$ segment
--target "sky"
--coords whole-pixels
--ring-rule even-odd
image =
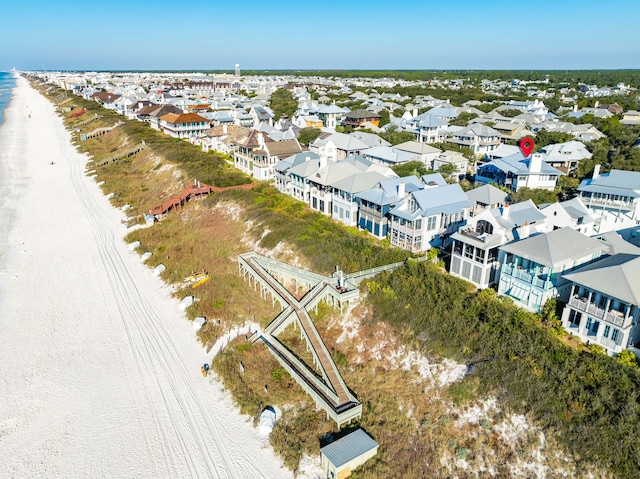
[[[232,70],[237,62],[244,69],[393,69],[432,70],[463,69],[640,69],[640,3],[636,0],[538,0],[534,2],[491,0],[477,1],[457,0],[395,0],[296,2],[291,1],[213,0],[137,0],[100,2],[69,0],[11,0],[0,8],[0,71],[27,70]]]

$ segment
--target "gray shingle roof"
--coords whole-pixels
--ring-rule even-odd
[[[334,466],[338,468],[367,452],[378,447],[378,443],[375,441],[361,429],[357,430],[328,445],[321,448],[321,452]]]

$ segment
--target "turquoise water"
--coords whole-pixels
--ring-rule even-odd
[[[10,101],[11,97],[11,91],[15,85],[15,78],[13,74],[9,72],[0,72],[0,125],[3,121],[3,113],[5,109]]]

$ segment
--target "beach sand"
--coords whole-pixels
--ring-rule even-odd
[[[20,78],[0,132],[0,358],[0,477],[33,478],[107,477],[112,478],[173,478],[194,477],[231,478],[284,478],[293,476],[274,455],[268,443],[236,409],[215,378],[203,378],[199,367],[210,358],[196,340],[194,331],[167,288],[122,240],[126,232],[122,212],[112,207],[93,179],[85,175],[86,157],[78,153],[52,105]]]

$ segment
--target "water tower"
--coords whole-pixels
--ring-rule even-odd
[[[235,76],[239,76],[241,75],[240,68],[240,64],[235,64]]]

